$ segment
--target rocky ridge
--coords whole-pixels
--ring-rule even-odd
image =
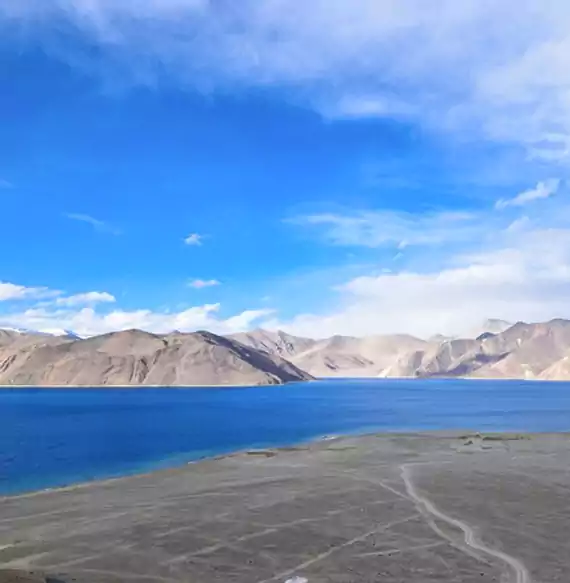
[[[51,336],[33,333],[18,333],[8,330],[0,330],[0,385],[58,386],[152,385],[163,386],[246,385],[270,385],[294,381],[311,380],[311,376],[279,356],[259,351],[233,340],[207,332],[159,336],[138,330],[121,331],[85,339],[75,339],[69,336]]]

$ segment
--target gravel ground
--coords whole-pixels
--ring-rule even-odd
[[[0,499],[0,583],[140,582],[309,583],[406,583],[451,582],[542,583],[570,581],[570,505],[570,435],[485,435],[417,434],[413,435],[384,435],[337,439],[296,448],[247,452],[156,473]]]

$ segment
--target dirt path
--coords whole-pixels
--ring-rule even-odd
[[[402,478],[404,482],[408,495],[414,500],[419,510],[425,510],[432,516],[445,522],[450,525],[460,529],[464,535],[464,541],[467,546],[490,557],[498,559],[507,565],[511,573],[510,583],[532,583],[532,579],[529,572],[523,563],[518,559],[499,550],[491,548],[478,539],[473,529],[467,524],[457,519],[447,515],[436,507],[430,500],[420,494],[415,487],[411,478],[411,472],[409,464],[400,466]]]

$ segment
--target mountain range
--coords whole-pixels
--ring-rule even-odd
[[[117,332],[81,339],[71,331],[36,331],[0,328],[0,385],[60,386],[141,385],[171,386],[236,385],[265,385],[330,377],[413,378],[448,377],[561,380],[570,380],[570,320],[557,319],[543,323],[510,323],[499,320],[489,320],[472,332],[474,337],[462,338],[438,336],[426,340],[407,335],[381,335],[362,337],[338,336],[322,339],[298,337],[282,331],[255,330],[226,337],[207,332],[156,334],[135,330]]]
[[[121,331],[79,340],[72,335],[58,335],[10,330],[0,330],[0,385],[49,386],[153,385],[160,386],[223,385],[266,385],[311,379],[312,377],[279,356],[253,349],[234,340],[206,332],[199,332],[188,334],[174,333],[166,335],[156,335],[138,330]]]
[[[406,335],[392,335],[359,337],[337,336],[322,340],[295,337],[284,333],[259,330],[233,336],[240,342],[274,354],[282,355],[300,368],[317,377],[382,377],[386,378],[443,377],[508,378],[559,380],[570,380],[570,320],[556,319],[545,323],[510,323],[499,320],[489,320],[474,332],[475,337],[468,338],[436,337],[425,340]]]

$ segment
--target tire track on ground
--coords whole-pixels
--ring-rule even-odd
[[[415,503],[419,510],[425,510],[433,517],[459,529],[463,532],[465,544],[469,547],[486,555],[495,559],[498,559],[508,567],[512,575],[510,579],[511,583],[532,583],[531,575],[525,565],[518,559],[497,549],[488,546],[477,538],[475,531],[466,523],[450,516],[440,510],[427,498],[419,493],[412,481],[410,467],[406,464],[400,466],[402,478],[408,494]]]

